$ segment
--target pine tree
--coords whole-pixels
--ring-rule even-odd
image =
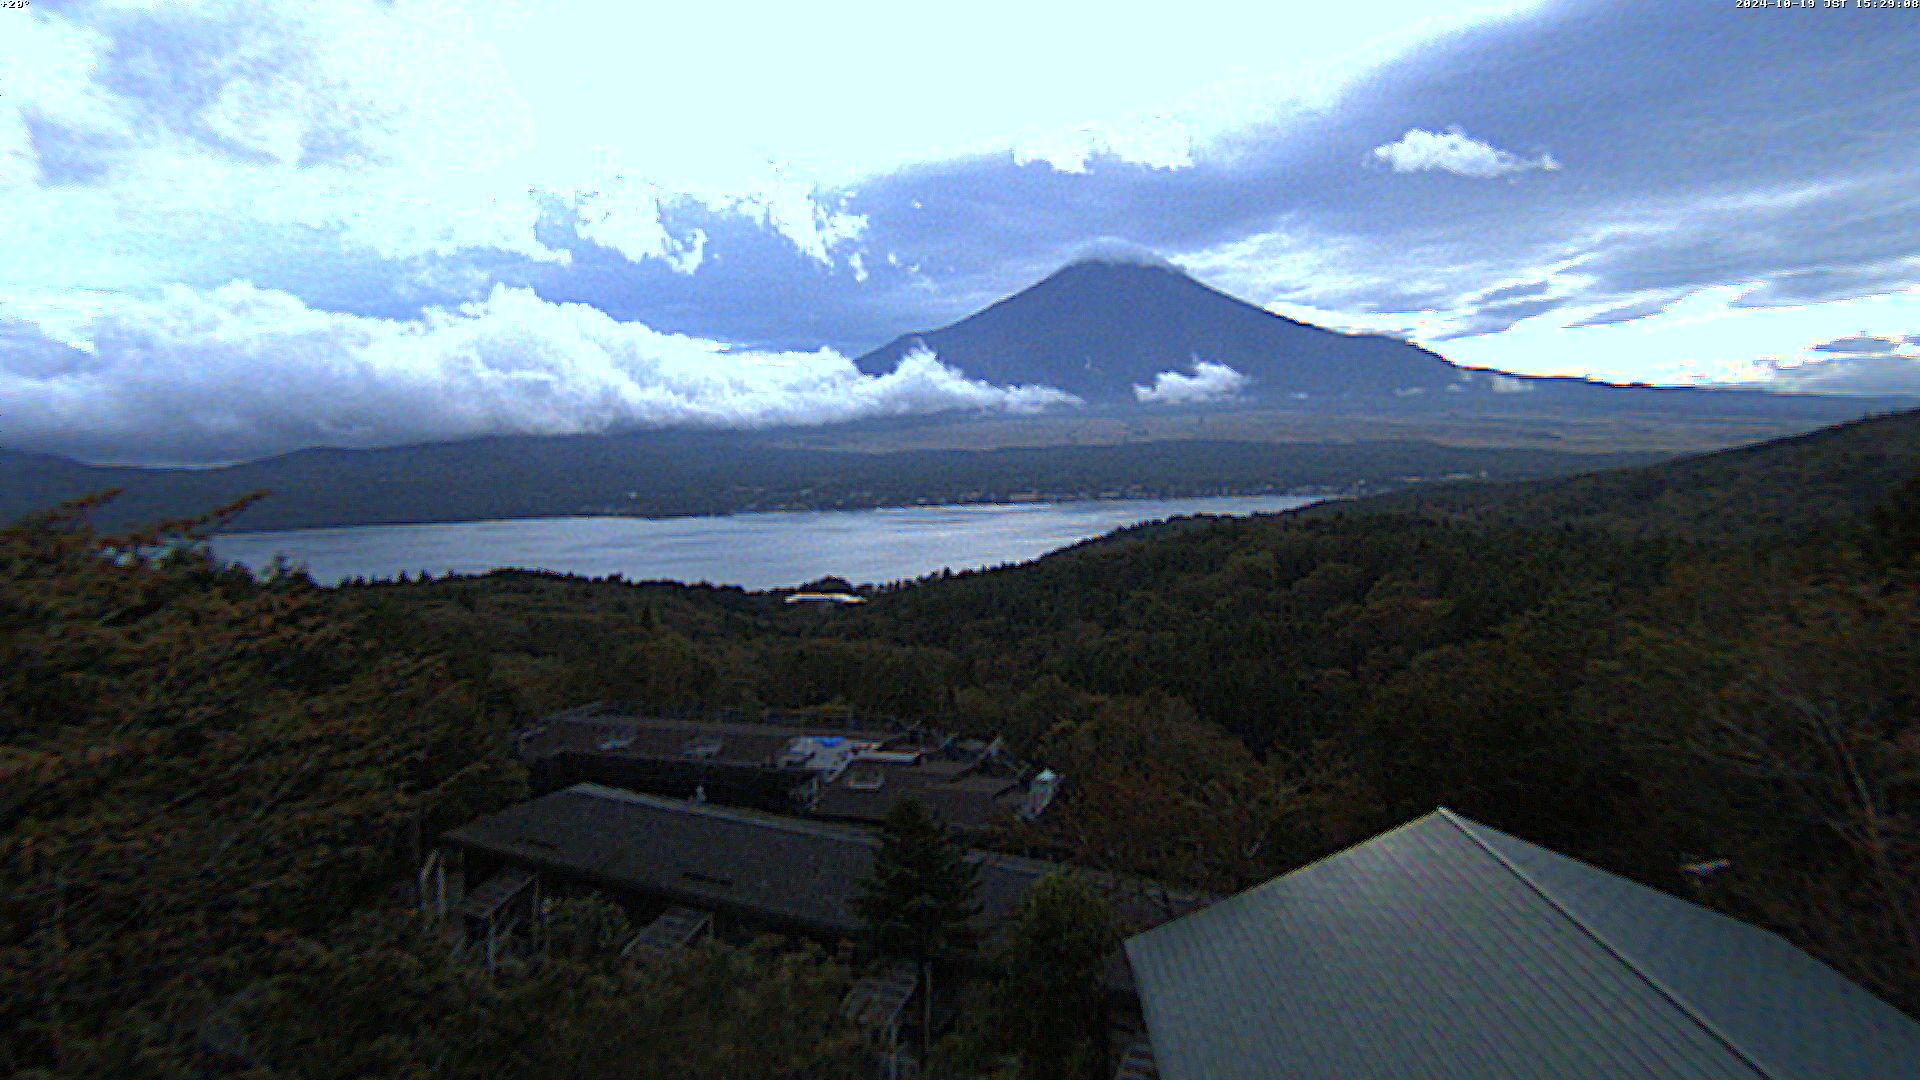
[[[904,798],[893,806],[884,825],[882,846],[875,859],[871,875],[863,881],[853,906],[866,923],[871,945],[882,957],[915,962],[921,971],[923,999],[923,1052],[930,1036],[934,961],[966,952],[975,942],[971,921],[978,914],[976,870],[963,851],[917,799]]]
[[[1036,1080],[1079,1080],[1096,1075],[1105,1058],[1106,1002],[1103,965],[1118,941],[1112,914],[1102,899],[1078,877],[1057,872],[1040,881],[1023,900],[1005,952],[1001,976],[994,993],[997,1035],[1020,1061],[1020,1077]]]

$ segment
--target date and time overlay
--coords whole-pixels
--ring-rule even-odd
[[[1841,11],[1907,10],[1920,13],[1920,0],[1732,0],[1736,10],[1774,10],[1778,11],[1795,10],[1809,11],[1816,10]]]

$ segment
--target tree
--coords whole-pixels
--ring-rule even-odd
[[[632,936],[633,930],[624,912],[617,906],[599,896],[588,895],[563,899],[557,903],[547,917],[545,930],[551,955],[589,962],[614,957]]]
[[[702,941],[656,964],[586,963],[556,953],[547,964],[516,979],[493,979],[472,964],[455,959],[408,913],[349,923],[324,942],[302,941],[281,960],[283,970],[242,997],[234,1016],[263,1072],[290,1080],[341,1080],[369,1076],[446,1080],[595,1080],[606,1077],[672,1077],[678,1080],[849,1080],[868,1075],[858,1036],[837,1014],[849,982],[846,970],[812,946],[797,948],[767,938],[744,947]]]
[[[74,504],[0,530],[0,898],[0,1074],[188,1075],[197,1027],[210,1008],[281,966],[300,940],[323,935],[344,913],[386,904],[414,873],[414,838],[453,815],[487,811],[516,788],[512,767],[478,767],[503,741],[504,727],[432,658],[407,649],[381,649],[337,599],[298,573],[254,575],[216,564],[200,542],[223,515],[116,536],[97,535],[85,516],[98,501]]]
[[[1896,570],[1920,568],[1920,475],[1916,475],[1869,512],[1869,550]]]
[[[975,944],[971,920],[978,914],[976,868],[919,800],[908,797],[896,802],[885,821],[882,844],[869,877],[863,880],[853,906],[866,923],[871,944],[882,957],[916,962],[921,972],[923,1000],[923,1053],[931,1034],[934,960],[964,952]]]
[[[1085,1080],[1098,1074],[1105,1061],[1106,999],[1103,967],[1118,941],[1114,918],[1105,903],[1081,878],[1062,872],[1043,878],[1023,901],[1003,955],[1002,973],[995,990],[996,1025],[1000,1038],[1021,1063],[1020,1075],[1027,1080]]]
[[[1634,777],[1651,802],[1668,820],[1675,850],[1727,858],[1734,869],[1714,886],[1714,906],[1775,928],[1907,1008],[1920,1002],[1920,816],[1920,728],[1914,723],[1920,695],[1920,592],[1877,584],[1764,578],[1726,566],[1711,566],[1678,579],[1660,599],[1691,614],[1635,627],[1589,681],[1580,704],[1590,724],[1625,733],[1638,760]]]

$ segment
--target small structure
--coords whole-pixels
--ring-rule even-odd
[[[539,884],[537,875],[528,867],[508,864],[463,896],[450,910],[463,934],[461,939],[465,948],[473,950],[489,972],[494,971],[517,932],[536,933],[539,925]]]
[[[1159,1080],[1160,1075],[1153,1054],[1151,1044],[1147,1038],[1141,1037],[1133,1042],[1122,1055],[1114,1080]]]
[[[708,912],[677,905],[669,908],[637,933],[621,950],[621,957],[639,965],[651,964],[670,956],[711,932],[713,916]]]
[[[877,974],[856,980],[842,1004],[842,1015],[870,1040],[883,1064],[883,1075],[889,1080],[895,1080],[899,1076],[901,1027],[907,1008],[916,994],[918,980],[911,964],[897,963]]]
[[[846,605],[866,604],[866,598],[858,593],[855,586],[844,577],[830,575],[801,585],[785,599],[785,604]]]
[[[1536,1080],[1879,1080],[1920,1076],[1920,1025],[1772,933],[1610,874],[1442,810],[1126,942],[1160,1074],[1168,1080],[1398,1080],[1402,1078]]]

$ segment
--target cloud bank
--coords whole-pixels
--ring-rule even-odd
[[[1059,173],[1086,174],[1091,163],[1104,157],[1118,163],[1156,169],[1175,170],[1193,167],[1193,139],[1185,124],[1167,117],[1141,117],[1120,124],[1083,126],[1029,137],[1016,144],[1012,151],[1014,163],[1019,166],[1043,162]]]
[[[1152,386],[1133,385],[1135,398],[1142,403],[1168,405],[1190,405],[1215,401],[1234,396],[1250,381],[1248,377],[1226,364],[1196,359],[1189,374],[1170,370],[1158,373]]]
[[[93,461],[190,462],[238,460],[314,445],[362,447],[507,433],[572,435],[641,427],[747,428],[844,422],[863,418],[960,410],[1030,412],[1077,402],[1061,390],[1030,386],[1000,387],[968,379],[923,349],[904,358],[893,372],[869,377],[836,352],[752,352],[615,320],[587,305],[547,302],[529,290],[496,286],[484,302],[428,311],[415,320],[387,320],[312,309],[288,293],[235,283],[208,291],[174,285],[153,301],[122,301],[92,318],[84,348],[60,342],[24,318],[0,320],[0,404],[12,446],[73,454]]]
[[[1437,132],[1417,128],[1409,130],[1397,141],[1376,147],[1369,153],[1372,159],[1388,166],[1396,173],[1441,171],[1464,177],[1485,179],[1532,171],[1556,171],[1562,166],[1549,154],[1543,153],[1533,158],[1525,158],[1469,136],[1458,128]]]
[[[671,209],[683,203],[755,223],[806,259],[832,266],[851,249],[865,223],[837,195],[767,161],[737,161],[670,176],[644,145],[548,145],[539,114],[496,43],[532,18],[530,5],[453,4],[444,0],[350,0],[318,5],[289,0],[255,2],[178,5],[133,2],[14,13],[0,41],[0,180],[17,218],[39,227],[15,229],[0,220],[0,245],[42,256],[65,249],[135,246],[177,254],[196,249],[211,232],[226,256],[283,249],[288,231],[317,230],[364,259],[401,260],[482,251],[564,266],[586,242],[690,274],[703,260],[705,236],[670,226]],[[645,115],[678,106],[641,100],[630,107]]]
[[[1748,374],[1747,382],[1782,391],[1868,396],[1920,396],[1920,343],[1915,336],[1878,336],[1862,333],[1814,344],[1798,357],[1762,359]]]

